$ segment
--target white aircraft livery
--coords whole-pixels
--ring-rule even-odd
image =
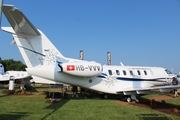
[[[162,92],[166,92],[171,90],[175,88],[180,88],[180,85],[170,85],[172,77],[174,76],[170,71],[164,68],[160,67],[151,67],[131,66],[127,66],[121,65],[117,66],[105,65],[92,61],[88,61],[69,58],[62,55],[58,50],[45,35],[42,31],[36,28],[20,10],[12,5],[2,5],[1,9],[11,26],[12,27],[2,27],[2,30],[9,33],[13,35],[13,43],[16,44],[27,66],[27,72],[32,75],[54,81],[59,82],[75,85],[107,94],[121,94],[128,95],[127,101],[129,102],[133,99],[137,101],[136,94],[145,94],[150,93],[151,90],[159,90]]]
[[[7,81],[11,80],[10,79],[10,76],[13,76],[15,80],[16,79],[21,79],[30,78],[31,75],[29,74],[25,71],[8,71],[4,72],[4,67],[0,62],[0,81],[4,81],[2,80]]]

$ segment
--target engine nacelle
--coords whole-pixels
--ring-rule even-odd
[[[84,62],[72,62],[64,63],[60,64],[61,68],[62,68],[62,72],[64,72],[68,74],[82,77],[89,77],[96,76],[100,74],[101,74],[102,70],[102,68],[101,64],[94,62],[86,62],[82,61]]]

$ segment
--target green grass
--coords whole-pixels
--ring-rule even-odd
[[[0,90],[0,120],[60,120],[58,119],[65,120],[118,120],[172,120],[176,120],[180,119],[180,117],[174,116],[176,115],[171,115],[156,111],[155,110],[141,107],[135,106],[128,104],[122,104],[122,105],[114,103],[118,100],[114,99],[109,100],[97,99],[58,99],[58,101],[59,102],[51,104],[45,102],[47,102],[45,94],[43,94],[43,91],[49,89],[46,87],[38,87],[37,92],[33,92],[33,95],[8,95],[3,93],[4,89]],[[166,100],[167,103],[180,105],[180,98],[175,98],[177,99]],[[152,97],[152,95],[149,96]]]

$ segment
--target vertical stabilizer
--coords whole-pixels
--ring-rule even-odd
[[[66,61],[66,59],[51,42],[45,35],[44,33],[37,29],[36,28],[27,18],[20,10],[16,8],[12,5],[3,5],[2,10],[2,11],[9,22],[11,26],[12,27],[2,27],[2,31],[3,29],[4,31],[12,34],[13,36],[13,43],[16,43],[23,58],[25,62],[28,67],[34,67],[40,65],[55,65],[57,60],[62,61]]]

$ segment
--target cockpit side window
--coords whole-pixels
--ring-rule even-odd
[[[168,74],[172,74],[172,72],[170,72],[170,71],[166,69],[165,72]]]

